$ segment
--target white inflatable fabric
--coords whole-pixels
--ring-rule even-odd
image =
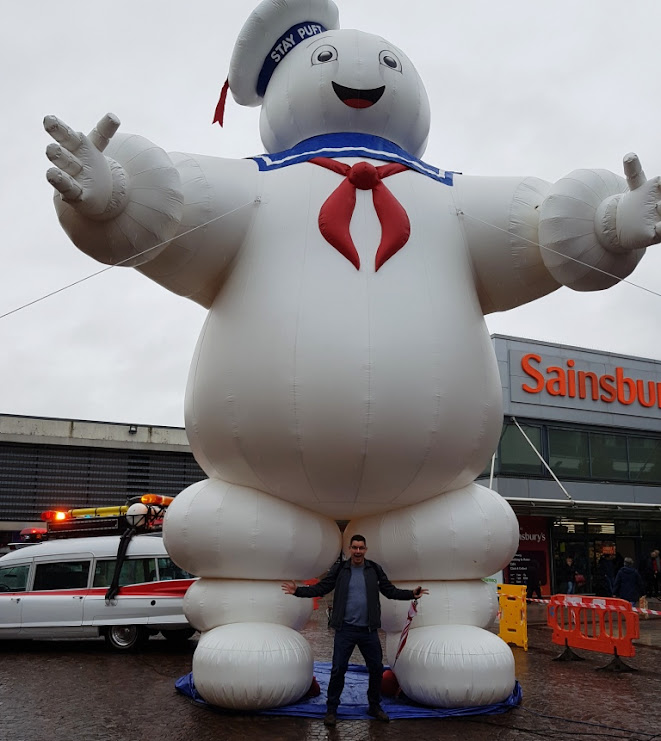
[[[164,541],[170,555],[182,568],[196,575],[214,578],[251,579],[258,575],[263,579],[311,579],[324,572],[340,553],[341,536],[334,522],[302,508],[288,505],[283,501],[259,491],[211,479],[198,482],[180,493],[168,508],[164,525]]]
[[[513,655],[506,643],[493,633],[473,626],[463,625],[446,625],[430,627],[411,628],[405,645],[395,663],[401,633],[389,633],[386,638],[386,655],[404,693],[422,703],[435,707],[453,708],[493,704],[504,700],[511,694],[515,684],[515,667]]]
[[[417,613],[412,624],[415,628],[454,624],[469,625],[487,629],[493,625],[499,609],[497,590],[491,585],[481,580],[461,581],[434,581],[424,580],[425,587],[429,590],[429,594],[418,600]],[[383,630],[388,633],[393,632],[399,636],[406,622],[410,603],[381,598],[381,622]],[[397,586],[404,589],[415,589],[420,581],[398,581]]]
[[[196,689],[208,703],[235,710],[257,710],[289,704],[301,698],[311,686],[313,659],[310,647],[300,634],[288,627],[266,623],[238,623],[215,628],[201,636],[193,658],[193,673]]]
[[[511,649],[487,630],[494,612],[494,597],[479,580],[503,568],[517,548],[518,528],[510,507],[496,494],[474,484],[497,446],[502,423],[501,381],[483,314],[520,306],[565,285],[580,290],[601,290],[632,272],[648,245],[659,242],[659,178],[647,180],[635,155],[625,156],[624,179],[605,171],[578,170],[554,184],[530,177],[476,177],[447,173],[421,160],[429,132],[429,107],[424,86],[408,56],[388,41],[361,31],[340,29],[337,8],[331,0],[262,0],[240,31],[230,66],[229,88],[240,105],[262,105],[260,127],[266,155],[239,161],[164,151],[143,137],[115,133],[120,121],[110,113],[86,137],[50,115],[44,125],[55,140],[47,149],[57,212],[63,226],[80,250],[104,263],[132,265],[150,279],[210,310],[191,365],[186,397],[186,428],[194,455],[209,478],[178,495],[165,520],[165,543],[176,563],[202,577],[186,598],[186,613],[203,634],[192,663],[195,684],[207,701],[230,708],[262,708],[299,699],[313,677],[311,652],[297,632],[310,606],[288,595],[276,595],[278,580],[319,577],[337,557],[341,539],[333,520],[353,518],[347,536],[359,529],[367,538],[369,552],[395,581],[430,586],[395,670],[406,695],[422,703],[466,706],[504,699],[515,685]],[[382,601],[389,648],[401,629],[403,607]]]
[[[619,241],[612,212],[620,201],[620,193],[626,189],[625,180],[605,170],[591,171],[581,170],[571,173],[550,188],[548,195],[541,205],[539,230],[540,238],[549,249],[544,251],[542,255],[546,267],[558,282],[577,290],[591,290],[609,288],[633,271],[643,255],[642,250],[633,250]],[[652,219],[651,230],[654,235],[654,223]]]
[[[345,530],[344,549],[347,553],[352,533],[359,533],[365,536],[370,549],[370,556],[377,560],[393,580],[414,579],[419,581],[481,579],[504,567],[510,562],[518,547],[519,539],[518,522],[511,508],[503,498],[494,491],[474,483],[466,487],[447,493],[413,506],[351,521]]]
[[[313,605],[312,600],[293,600],[281,590],[281,581],[266,581],[231,579],[216,579],[202,578],[195,582],[187,591],[184,601],[184,612],[189,622],[201,633],[222,625],[245,622],[264,622],[280,624],[298,630],[302,629],[311,616]]]
[[[321,35],[319,44],[285,58],[277,68],[265,93],[260,119],[260,136],[268,152],[276,152],[293,146],[299,142],[327,132],[346,131],[376,135],[388,139],[415,156],[421,156],[426,147],[429,130],[430,112],[427,94],[414,66],[401,50],[379,37],[367,35],[359,31],[348,30]],[[337,107],[337,93],[332,83],[337,80],[350,80],[352,89],[369,90],[385,90],[378,102],[397,101],[397,105],[390,106],[389,114],[384,117],[379,105],[363,108]],[[398,64],[394,69],[384,64],[370,63],[386,56]],[[336,58],[328,63],[315,63],[325,54],[331,54]],[[297,76],[297,85],[290,86],[289,81],[293,73]],[[305,52],[305,71],[301,67],[302,57]],[[289,89],[285,96],[281,93],[285,86]]]
[[[257,106],[262,104],[264,92],[259,82],[260,74],[266,62],[271,62],[275,70],[277,60],[282,60],[300,43],[305,43],[325,30],[339,29],[339,14],[336,4],[323,0],[288,0],[288,2],[263,2],[252,12],[236,40],[230,64],[229,80],[231,93],[238,104],[249,106]]]

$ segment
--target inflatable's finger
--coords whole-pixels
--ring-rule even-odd
[[[112,113],[108,113],[101,119],[90,133],[89,138],[99,151],[104,151],[112,137],[119,127],[120,123],[119,117]]]
[[[639,159],[635,153],[629,153],[624,158],[624,171],[627,181],[630,190],[634,190],[642,185],[647,181]]]
[[[49,115],[44,118],[44,127],[48,134],[60,144],[69,151],[74,152],[78,149],[82,142],[82,135],[78,132],[73,131],[68,125],[55,116]]]
[[[82,188],[71,176],[57,168],[52,168],[47,171],[46,176],[48,181],[62,196],[66,201],[74,201],[79,200],[82,194]]]
[[[82,165],[78,159],[67,150],[63,149],[59,144],[52,143],[47,146],[46,153],[48,158],[57,168],[74,177],[82,170]]]

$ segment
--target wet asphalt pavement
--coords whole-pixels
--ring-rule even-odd
[[[163,640],[152,639],[146,649],[137,654],[114,654],[100,640],[58,642],[0,641],[0,741],[117,741],[127,739],[150,741],[307,741],[322,739],[342,741],[393,741],[397,739],[457,739],[463,741],[507,741],[522,739],[631,739],[635,741],[661,741],[661,617],[642,621],[636,656],[625,661],[637,671],[617,674],[596,670],[610,661],[606,655],[579,651],[585,661],[568,663],[552,661],[561,651],[551,641],[551,630],[545,626],[544,605],[529,606],[529,651],[514,647],[518,679],[524,689],[522,706],[502,715],[449,719],[399,720],[386,724],[370,721],[343,721],[334,729],[326,729],[320,720],[227,714],[199,707],[174,691],[174,680],[190,671],[195,639],[182,649],[174,649]],[[332,634],[327,630],[324,602],[304,631],[318,660],[331,660]],[[355,653],[353,661],[360,664],[361,658]]]

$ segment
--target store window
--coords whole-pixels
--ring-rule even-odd
[[[584,520],[574,520],[561,518],[553,522],[553,534],[554,540],[562,539],[566,536],[579,535],[583,535],[585,532],[586,524]]]
[[[603,522],[590,520],[588,523],[588,534],[593,535],[615,535],[615,526],[614,522],[610,521]]]
[[[557,428],[548,428],[549,450],[549,463],[551,468],[558,477],[588,478],[590,474],[589,467],[590,454],[588,433],[583,431]]]
[[[630,477],[631,481],[648,482],[657,482],[661,481],[661,440],[635,437],[629,437],[629,461]]]
[[[641,522],[638,520],[618,520],[614,522],[616,535],[620,537],[627,536],[631,536],[636,537],[640,535],[640,530]]]
[[[623,435],[590,432],[590,460],[593,479],[606,480],[628,480],[627,438]]]
[[[536,453],[515,425],[509,425],[504,431],[500,445],[500,473],[541,475],[543,471],[542,464]],[[541,453],[542,447],[542,439],[541,428],[527,425],[520,425],[525,433],[537,450]]]

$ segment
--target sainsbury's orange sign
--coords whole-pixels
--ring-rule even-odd
[[[539,394],[544,392],[554,397],[563,397],[573,399],[585,399],[626,406],[637,405],[646,408],[661,408],[661,382],[630,377],[622,366],[616,366],[613,372],[598,374],[592,371],[577,369],[575,360],[567,359],[562,361],[564,365],[546,365],[539,354],[527,353],[521,357],[521,368],[528,378],[520,388],[529,395]]]

